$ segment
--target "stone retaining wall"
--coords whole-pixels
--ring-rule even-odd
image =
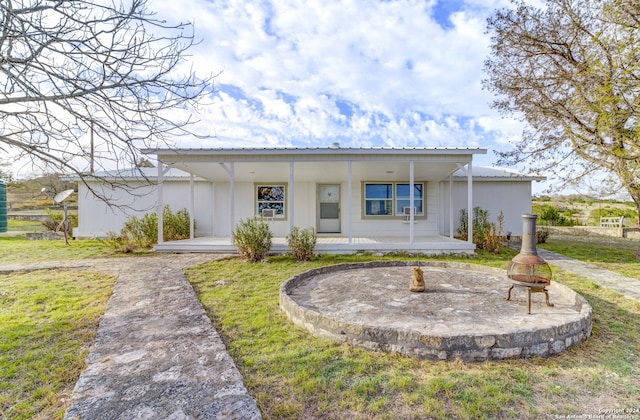
[[[546,229],[552,234],[556,234],[574,236],[597,236],[620,237],[638,239],[640,239],[640,228],[614,228],[591,226],[574,226],[570,227],[552,226],[538,226],[539,229]]]
[[[508,358],[547,357],[561,352],[584,341],[591,335],[592,321],[592,309],[583,297],[567,287],[553,282],[549,287],[553,294],[563,294],[570,302],[575,301],[573,305],[576,315],[566,323],[560,322],[553,326],[536,329],[523,329],[507,330],[503,333],[483,335],[479,334],[450,335],[426,334],[414,330],[348,323],[337,318],[300,305],[292,297],[296,288],[304,282],[316,276],[337,271],[378,267],[390,267],[415,266],[448,268],[489,273],[495,275],[504,275],[504,270],[479,265],[445,262],[388,261],[373,261],[375,262],[349,263],[323,267],[307,271],[291,278],[282,284],[280,290],[280,306],[294,323],[316,335],[328,337],[362,347],[389,352],[396,352],[421,359],[444,360],[460,359],[473,362]]]

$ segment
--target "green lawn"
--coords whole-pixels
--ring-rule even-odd
[[[553,358],[477,363],[420,361],[397,355],[369,351],[315,337],[290,323],[278,306],[279,285],[292,275],[317,266],[359,260],[380,259],[369,256],[345,256],[341,257],[323,257],[309,263],[297,263],[288,257],[272,257],[265,263],[245,263],[233,258],[196,267],[188,271],[188,277],[242,373],[249,391],[256,399],[265,418],[363,418],[540,418],[571,414],[598,414],[599,410],[617,408],[637,409],[640,396],[640,303],[627,300],[584,279],[558,272],[554,278],[582,294],[594,307],[593,336],[585,343]],[[504,267],[515,252],[505,251],[501,257],[481,253],[471,262]]]
[[[40,270],[35,272],[0,274],[0,418],[17,419],[36,418],[61,418],[68,405],[72,390],[83,368],[85,358],[115,282],[115,278],[99,273],[65,270]],[[71,241],[68,246],[61,240],[46,240],[30,241],[21,236],[1,236],[0,241],[0,264],[23,263],[113,256],[111,249],[100,241]]]
[[[104,312],[115,279],[102,274],[83,272],[44,270],[35,272],[0,275],[0,418],[12,419],[43,418],[61,418],[68,405],[72,390],[84,366],[84,359],[91,344],[100,318]]]
[[[39,221],[25,220],[19,220],[9,219],[7,229],[8,227],[8,232],[39,232],[44,230],[44,225]]]
[[[551,235],[545,244],[538,244],[539,247],[605,268],[640,280],[640,259],[634,257],[640,248],[640,240],[621,238],[586,236],[582,237],[559,235]]]
[[[598,414],[599,409],[637,409],[640,395],[640,303],[622,298],[619,294],[558,270],[554,272],[554,280],[565,284],[582,294],[594,308],[593,336],[585,343],[553,358],[480,363],[418,361],[406,357],[369,351],[315,337],[290,323],[278,306],[278,291],[281,283],[294,274],[321,265],[381,258],[357,256],[325,256],[309,263],[298,263],[287,257],[272,257],[265,263],[245,263],[237,259],[229,259],[195,267],[187,272],[190,280],[242,373],[265,418],[537,418],[571,414]],[[61,418],[113,286],[114,279],[105,275],[87,272],[44,270],[35,272],[0,274],[0,418]],[[32,241],[2,237],[0,241],[0,264],[113,255],[111,249],[100,241],[72,241],[68,247],[61,241]],[[573,244],[580,257],[596,262],[598,258],[606,259],[602,245],[591,240]],[[499,257],[480,252],[476,258],[464,261],[504,268],[515,252],[506,248]],[[557,243],[552,236],[549,247]]]
[[[69,245],[65,245],[64,240],[27,240],[22,236],[2,236],[0,239],[0,264],[10,264],[22,262],[36,262],[60,260],[89,258],[94,257],[103,257],[107,256],[112,257],[122,256],[122,254],[114,254],[112,247],[100,240],[70,240]]]

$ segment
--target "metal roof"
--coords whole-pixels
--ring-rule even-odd
[[[541,181],[546,179],[546,177],[523,173],[513,169],[496,167],[477,166],[473,166],[473,176],[474,180],[489,180],[502,181],[506,180],[521,181]],[[129,168],[127,169],[98,172],[94,174],[94,178],[102,180],[111,179],[128,180],[140,180],[144,179],[155,180],[157,177],[157,168]],[[163,176],[163,180],[188,180],[190,175],[188,173],[176,168],[170,168]],[[453,174],[454,178],[466,180],[466,175],[461,168]],[[202,180],[196,176],[195,180]]]
[[[539,181],[546,180],[546,177],[533,174],[524,173],[510,168],[477,166],[473,166],[472,170],[474,179],[477,180],[481,179],[484,180],[515,180],[519,181],[526,180],[532,180]],[[453,174],[454,178],[466,179],[466,174],[463,169],[459,169]]]
[[[128,181],[155,180],[157,179],[158,169],[155,167],[141,167],[139,168],[127,168],[116,170],[111,170],[95,172],[94,174],[88,174],[85,178],[86,180],[107,181]],[[188,173],[176,168],[169,168],[163,176],[164,181],[179,180],[189,180],[190,175]],[[80,177],[76,175],[65,177],[65,180],[75,181],[79,181]],[[199,180],[201,179],[195,176],[194,180]]]
[[[227,148],[152,148],[142,149],[142,153],[146,154],[169,155],[188,154],[193,155],[214,154],[218,155],[239,154],[249,153],[250,154],[291,154],[295,153],[310,154],[381,154],[389,153],[394,154],[409,154],[413,153],[430,154],[487,154],[487,148],[469,147],[362,147],[357,148],[349,147],[331,146],[333,147],[269,147],[259,148],[255,147]]]

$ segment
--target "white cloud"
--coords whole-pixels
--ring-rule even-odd
[[[437,0],[399,0],[381,1],[359,0],[189,0],[151,0],[148,7],[170,23],[194,21],[196,39],[200,40],[185,65],[204,75],[223,71],[215,80],[216,93],[211,104],[201,110],[201,123],[196,132],[217,136],[209,140],[176,140],[183,147],[233,146],[327,146],[336,140],[345,146],[473,146],[503,148],[521,132],[521,123],[500,118],[489,106],[492,96],[481,88],[483,63],[488,53],[489,38],[484,34],[486,19],[496,7],[508,6],[508,0]]]
[[[449,16],[450,28],[444,29],[432,16],[435,2],[407,0],[385,2],[337,1],[190,2],[178,5],[157,0],[153,4],[163,13],[184,19],[195,19],[197,34],[204,39],[195,51],[193,61],[199,71],[210,72],[225,69],[216,81],[223,88],[213,107],[207,114],[207,122],[220,136],[248,138],[257,135],[268,136],[279,144],[326,145],[336,138],[346,145],[423,145],[444,146],[505,144],[504,120],[500,125],[491,121],[499,119],[489,108],[490,95],[481,88],[482,64],[488,52],[488,40],[484,32],[485,19],[498,2],[468,2]],[[224,92],[224,86],[234,86],[242,95]]]

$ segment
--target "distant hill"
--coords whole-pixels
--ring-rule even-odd
[[[534,214],[538,214],[540,219],[541,225],[545,224],[545,214],[547,217],[547,222],[551,215],[556,213],[567,220],[573,221],[577,225],[598,225],[601,217],[610,217],[625,216],[625,226],[636,226],[638,219],[637,207],[634,202],[630,201],[606,200],[599,200],[588,196],[568,195],[566,196],[549,196],[533,197],[532,202],[532,210]],[[558,212],[550,211],[550,208],[554,209]]]
[[[63,181],[61,174],[52,174],[26,180],[13,181],[7,184],[7,209],[11,211],[53,207],[53,201],[51,197],[60,192],[69,189],[77,190],[75,182]],[[73,205],[77,203],[77,195],[73,194],[69,198],[67,202]],[[49,196],[45,195],[41,190],[46,187]]]

